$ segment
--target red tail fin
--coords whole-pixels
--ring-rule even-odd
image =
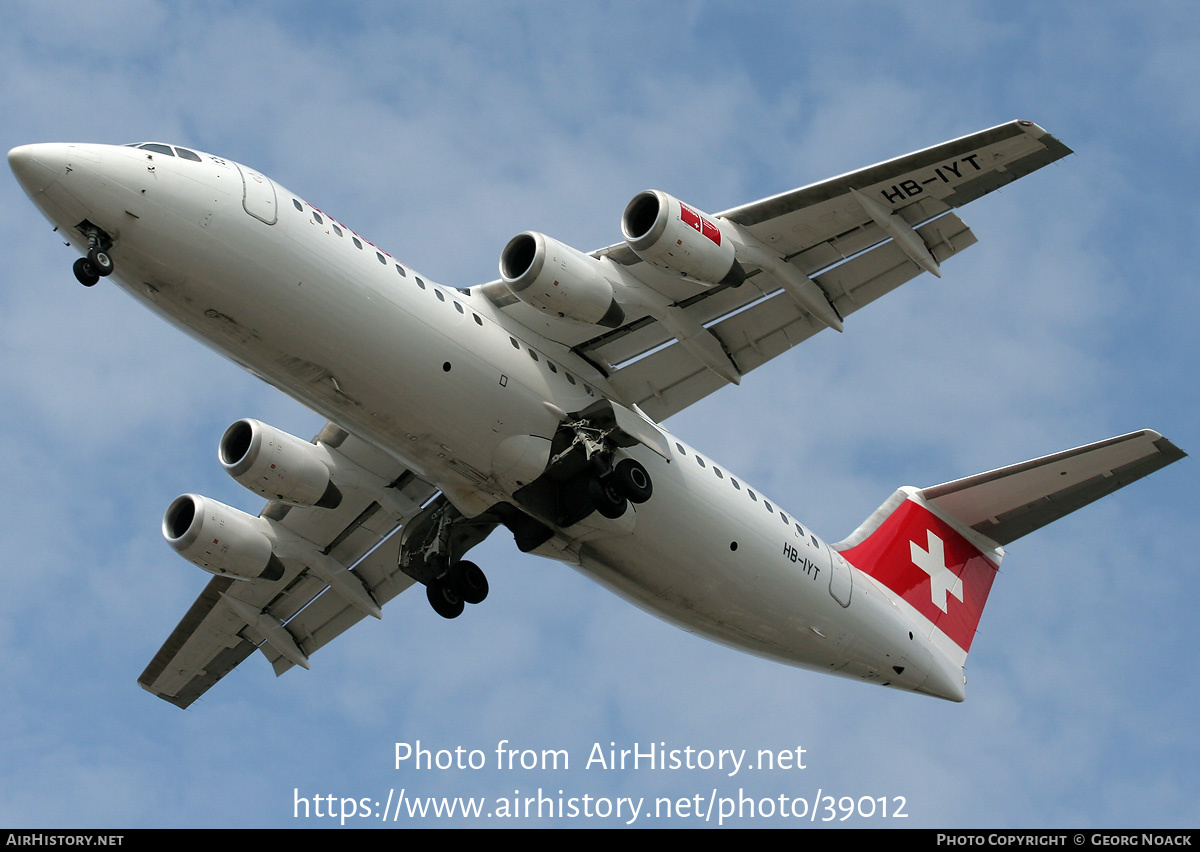
[[[846,540],[834,546],[846,560],[890,589],[917,627],[958,664],[964,663],[1006,544],[1185,456],[1183,452],[1155,431],[1142,430],[924,489],[901,488]]]
[[[906,488],[899,491],[839,548],[843,557],[857,568],[883,584],[911,607],[930,627],[943,634],[961,651],[950,656],[964,658],[969,649],[1003,553],[1000,547],[990,547],[982,537],[943,518],[931,510],[917,489]]]

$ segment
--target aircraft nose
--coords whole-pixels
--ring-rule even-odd
[[[36,144],[16,147],[8,152],[8,160],[10,168],[26,193],[31,197],[41,192],[51,185],[61,173],[66,161],[63,146],[55,144]]]

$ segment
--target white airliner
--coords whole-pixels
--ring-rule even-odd
[[[108,276],[151,309],[329,420],[311,443],[249,418],[230,425],[219,443],[219,460],[238,482],[270,501],[256,517],[193,493],[178,497],[165,512],[162,533],[178,553],[215,575],[140,677],[142,687],[184,708],[258,648],[280,675],[402,592],[420,582],[437,614],[453,619],[488,594],[485,573],[462,556],[501,525],[521,549],[569,563],[651,613],[720,642],[793,665],[956,701],[964,699],[963,663],[1007,543],[1185,455],[1156,432],[1141,431],[929,488],[900,488],[847,539],[831,545],[751,484],[663,429],[658,423],[827,327],[840,331],[850,314],[976,242],[954,209],[1068,154],[1069,149],[1034,123],[1019,121],[710,216],[659,190],[636,194],[620,219],[625,241],[587,254],[534,231],[516,235],[500,254],[501,279],[465,290],[437,285],[273,180],[239,163],[171,144],[38,144],[10,150],[9,164],[29,197],[78,251],[74,275],[88,287]]]

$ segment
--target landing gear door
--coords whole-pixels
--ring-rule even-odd
[[[268,225],[274,225],[277,221],[277,205],[275,189],[272,181],[264,175],[240,164],[236,164],[241,174],[243,185],[243,207],[248,214]]]

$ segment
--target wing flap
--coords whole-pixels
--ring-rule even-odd
[[[618,390],[655,420],[662,420],[724,386],[726,382],[703,365],[680,344],[671,344],[616,371],[610,380]],[[779,355],[826,327],[781,290],[710,325],[743,375]],[[897,245],[890,241],[870,249],[814,278],[844,318],[922,273],[922,269]],[[939,263],[977,242],[972,232],[955,214],[949,213],[916,230]]]
[[[304,652],[309,656],[363,619],[365,615],[328,588],[286,624],[288,629]],[[416,582],[398,568],[401,531],[397,531],[390,538],[362,560],[354,570],[364,581],[382,607]],[[267,643],[259,646],[279,676],[296,664]]]

